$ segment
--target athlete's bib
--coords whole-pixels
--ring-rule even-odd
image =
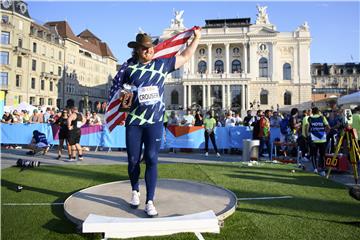
[[[159,88],[156,86],[149,86],[145,87],[142,87],[138,88],[138,97],[140,104],[149,105],[153,105],[160,101]]]
[[[82,126],[82,121],[77,121],[76,124],[77,128],[81,128]]]

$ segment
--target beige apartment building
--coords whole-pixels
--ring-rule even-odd
[[[1,76],[0,83],[1,91],[5,91],[5,105],[15,105],[23,101],[36,105],[48,105],[62,108],[68,106],[77,106],[81,111],[85,109],[103,111],[107,100],[108,92],[112,78],[116,73],[116,59],[107,44],[102,41],[87,29],[76,36],[67,21],[48,22],[43,25],[35,23],[29,14],[27,4],[22,1],[1,1]]]
[[[322,63],[315,63],[311,65],[312,85],[312,100],[316,101],[324,99],[337,97],[358,91],[360,90],[360,63],[351,62],[347,63]]]

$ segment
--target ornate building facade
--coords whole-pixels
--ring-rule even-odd
[[[358,91],[360,90],[360,63],[331,64],[323,63],[325,64],[315,63],[311,65],[312,85],[312,97],[313,101],[316,101],[324,99],[335,96],[337,97]]]
[[[116,72],[116,60],[107,44],[103,42],[88,30],[84,31],[76,36],[66,21],[50,22],[43,25],[35,23],[29,14],[27,4],[22,1],[1,1],[1,76],[0,83],[1,91],[5,91],[5,105],[15,105],[23,101],[36,105],[48,105],[62,108],[66,106],[78,106],[81,110],[85,108],[93,110],[102,110],[107,100],[109,85],[113,76]]]
[[[202,37],[195,54],[190,61],[179,70],[169,76],[166,82],[165,102],[168,109],[198,108],[205,109],[230,109],[243,112],[251,108],[272,109],[289,109],[295,105],[299,107],[308,107],[311,103],[310,47],[311,38],[308,24],[306,22],[292,32],[280,32],[276,30],[276,26],[270,23],[266,8],[258,6],[257,22],[253,25],[250,18],[205,20],[205,25],[202,31]],[[170,27],[163,32],[161,39],[166,39],[185,29],[182,18],[178,19],[181,12],[176,12]]]

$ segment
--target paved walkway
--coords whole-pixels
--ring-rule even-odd
[[[126,151],[96,151],[84,152],[84,161],[68,162],[64,161],[67,157],[67,152],[63,155],[63,159],[59,160],[56,159],[57,155],[57,151],[54,149],[50,150],[45,156],[40,153],[34,156],[30,156],[26,155],[27,149],[9,149],[1,148],[1,169],[7,168],[16,165],[16,161],[20,158],[23,159],[27,159],[35,161],[39,161],[43,164],[50,165],[86,165],[127,164],[127,158]],[[219,159],[215,154],[211,154],[207,157],[200,153],[189,153],[179,152],[177,153],[160,153],[159,158],[159,163],[215,163],[220,164],[226,162],[241,162],[241,155],[223,154]],[[354,179],[352,173],[338,173],[334,171],[330,174],[330,179],[344,184],[348,186],[354,186]],[[306,163],[307,170],[312,170],[311,163]]]

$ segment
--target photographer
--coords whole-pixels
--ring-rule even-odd
[[[313,115],[308,118],[307,132],[307,136],[310,136],[311,148],[310,153],[313,166],[314,170],[314,173],[318,173],[323,176],[325,176],[325,168],[324,164],[326,145],[326,136],[329,131],[329,125],[325,117],[321,115],[318,108],[314,107],[312,110]],[[319,162],[318,159],[318,151],[319,153]]]
[[[38,131],[39,130],[34,130],[33,133],[33,137],[30,144],[28,146],[29,150],[30,149],[32,150],[26,153],[28,155],[35,155],[37,152],[42,151],[44,156],[48,151],[49,149],[49,145],[45,134]]]

